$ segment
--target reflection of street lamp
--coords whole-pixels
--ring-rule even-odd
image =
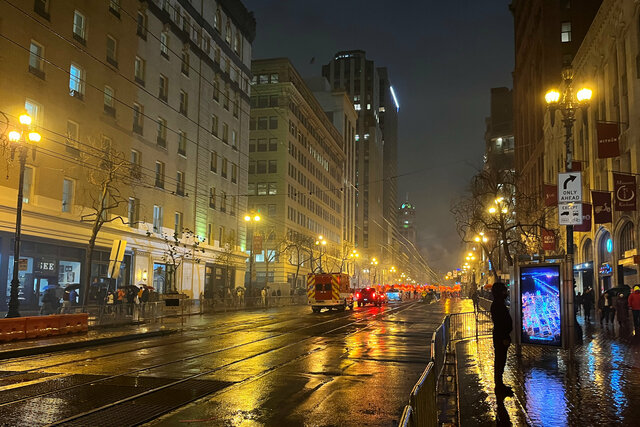
[[[250,274],[248,284],[248,288],[253,289],[252,281],[253,277],[253,262],[254,258],[253,249],[253,244],[255,228],[255,224],[259,222],[261,218],[258,214],[254,214],[250,215],[248,214],[243,218],[247,223],[251,224],[251,234],[250,249],[249,247],[250,253],[249,263],[250,269]]]
[[[19,175],[18,194],[16,214],[16,220],[14,244],[14,256],[9,305],[8,306],[7,318],[20,317],[19,311],[19,289],[20,285],[19,276],[20,247],[23,195],[25,165],[29,147],[28,143],[38,143],[41,139],[41,135],[36,132],[30,131],[32,119],[29,115],[24,114],[19,117],[21,125],[21,131],[14,130],[9,132],[8,137],[10,142],[16,144],[19,152],[19,162],[20,166]]]
[[[315,245],[319,247],[319,269],[321,273],[323,273],[322,264],[322,258],[323,252],[322,248],[325,247],[325,252],[326,250],[327,241],[323,238],[322,234],[321,236],[320,234],[315,242]]]
[[[550,123],[553,128],[555,121],[555,114],[556,110],[560,110],[565,130],[565,144],[566,172],[572,172],[573,157],[572,153],[573,137],[573,127],[575,120],[575,113],[578,108],[587,108],[592,95],[592,90],[587,88],[580,89],[574,96],[573,91],[573,71],[571,67],[567,67],[562,71],[562,76],[564,83],[564,89],[561,95],[557,90],[551,90],[544,96],[550,111]],[[565,297],[566,311],[566,316],[568,317],[569,343],[570,348],[573,348],[575,318],[574,305],[573,270],[573,225],[566,225],[567,243],[567,247],[566,251],[567,259],[567,273],[565,283],[566,299]],[[570,355],[574,355],[571,350]]]

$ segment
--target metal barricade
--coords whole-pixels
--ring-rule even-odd
[[[430,362],[411,392],[409,403],[413,411],[413,425],[419,427],[426,427],[437,426],[438,422],[438,416],[436,395],[437,372],[434,363]]]
[[[480,311],[476,312],[469,312],[452,314],[448,317],[449,321],[449,333],[450,335],[448,341],[457,341],[491,335],[492,331],[492,324],[490,312],[486,311]]]

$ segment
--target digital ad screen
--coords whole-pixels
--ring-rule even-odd
[[[522,321],[521,340],[522,344],[531,344],[555,346],[562,346],[561,340],[560,269],[560,265],[537,265],[535,266],[521,266],[520,274],[521,317]]]

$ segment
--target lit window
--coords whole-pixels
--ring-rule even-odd
[[[84,94],[84,73],[83,69],[73,64],[70,67],[70,76],[69,87],[71,96],[80,96]]]
[[[163,222],[163,207],[156,205],[154,205],[153,212],[153,228],[156,233],[160,232],[162,228]]]
[[[62,205],[62,212],[70,212],[71,210],[73,194],[73,181],[65,178],[63,181]]]
[[[354,108],[356,111],[360,111],[361,110],[361,106],[358,102],[357,104],[354,104]]]
[[[44,69],[44,50],[43,46],[39,44],[34,41],[31,41],[30,47],[29,64],[29,68],[31,72],[36,72],[43,73]]]
[[[167,33],[163,31],[160,35],[160,48],[161,54],[167,58],[168,58],[168,51],[169,37]]]
[[[73,34],[76,39],[82,42],[84,42],[86,38],[86,20],[83,14],[76,10],[74,11],[73,30]]]
[[[144,85],[145,77],[145,61],[141,58],[136,56],[134,64],[135,80],[139,83]]]
[[[561,25],[561,42],[564,43],[571,42],[571,22],[563,22]]]

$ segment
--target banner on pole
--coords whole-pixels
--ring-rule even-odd
[[[558,195],[557,185],[547,184],[543,184],[544,191],[544,203],[547,207],[551,206],[555,206],[558,204],[557,193]]]
[[[636,211],[636,180],[634,175],[615,173],[613,173],[614,189],[614,193],[615,197],[614,202],[614,207],[616,211]]]
[[[592,216],[592,205],[587,203],[582,203],[582,224],[574,226],[574,231],[579,232],[591,232]]]
[[[619,146],[619,127],[618,123],[602,122],[597,122],[596,125],[598,145],[598,158],[606,158],[617,157],[620,155]]]
[[[552,230],[542,229],[542,246],[543,250],[548,251],[554,251],[556,248],[556,243],[555,234]]]
[[[593,212],[594,224],[600,224],[611,223],[612,221],[611,194],[608,192],[596,191],[592,191]]]

